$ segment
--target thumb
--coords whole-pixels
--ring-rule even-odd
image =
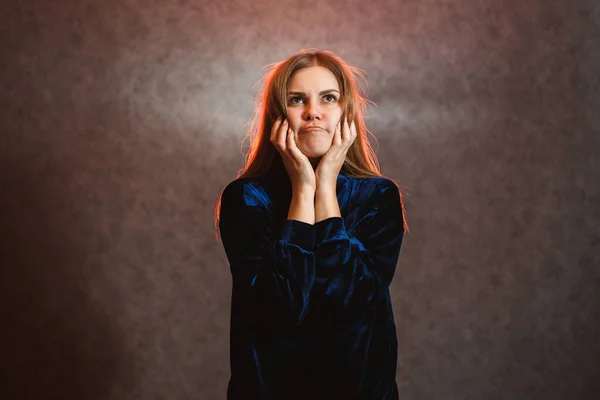
[[[288,144],[287,144],[293,154],[295,158],[299,160],[304,159],[308,160],[308,157],[307,157],[300,151],[296,145],[295,140],[294,133],[292,130],[288,137]]]

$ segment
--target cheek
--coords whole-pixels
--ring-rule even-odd
[[[333,126],[334,128],[337,127],[337,126],[340,121],[342,117],[342,115],[341,110],[339,113],[338,111],[332,121]]]
[[[296,114],[298,113],[289,112],[288,115],[288,119],[290,127],[296,132],[297,132],[302,123],[301,118],[297,115]]]

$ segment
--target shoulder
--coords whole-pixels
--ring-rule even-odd
[[[251,206],[270,205],[270,196],[265,187],[264,180],[259,177],[255,178],[244,178],[236,179],[225,186],[222,195],[222,202],[224,205],[235,206]]]
[[[396,183],[390,179],[385,177],[376,177],[362,178],[344,177],[351,182],[352,191],[355,201],[375,201],[380,200],[391,201],[395,199],[400,200],[401,198],[400,192]]]
[[[389,190],[398,190],[397,185],[391,179],[384,177],[374,177],[365,179],[373,190],[378,190],[376,191],[383,192]]]

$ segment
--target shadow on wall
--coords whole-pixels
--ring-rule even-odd
[[[93,230],[69,208],[76,194],[64,189],[64,181],[53,181],[45,178],[65,176],[67,169],[45,160],[4,155],[0,163],[0,294],[0,314],[2,321],[0,332],[0,399],[108,399],[118,378],[120,386],[128,383],[133,386],[132,368],[122,368],[127,365],[123,333],[119,331],[116,321],[86,294],[82,281],[88,256]]]

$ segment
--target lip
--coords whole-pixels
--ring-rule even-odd
[[[311,126],[306,128],[305,128],[300,131],[301,133],[304,132],[316,130],[324,130],[323,128],[316,126]]]

